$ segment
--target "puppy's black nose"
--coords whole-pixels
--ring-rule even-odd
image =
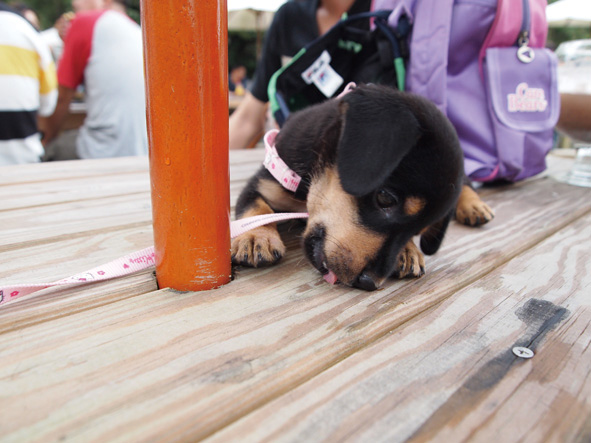
[[[325,230],[323,226],[320,225],[315,227],[307,236],[304,240],[304,246],[307,257],[313,263],[315,267],[325,273],[325,257],[323,252],[323,248],[325,239]]]
[[[353,286],[368,291],[373,291],[377,289],[376,283],[374,281],[371,277],[364,273],[362,273],[356,280],[353,284]]]

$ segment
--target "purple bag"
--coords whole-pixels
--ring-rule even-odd
[[[554,127],[558,119],[560,107],[556,74],[557,61],[553,54],[544,48],[547,34],[547,23],[545,17],[546,0],[437,0],[374,0],[373,9],[393,9],[389,22],[394,27],[403,13],[411,20],[413,26],[410,41],[410,53],[406,89],[429,98],[447,115],[456,128],[464,152],[466,173],[472,180],[487,181],[502,179],[517,181],[545,170],[545,156],[552,147]]]

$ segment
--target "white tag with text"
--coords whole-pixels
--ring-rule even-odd
[[[344,80],[330,65],[331,58],[329,52],[324,51],[313,64],[300,75],[307,84],[313,84],[327,97],[332,97],[344,82]]]

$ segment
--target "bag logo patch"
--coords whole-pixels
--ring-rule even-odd
[[[347,51],[352,52],[356,54],[360,52],[363,48],[362,44],[358,43],[354,41],[347,41],[340,39],[339,38],[338,44],[338,48],[343,49]]]
[[[548,108],[548,103],[545,97],[545,91],[541,88],[530,88],[526,82],[523,82],[517,85],[515,93],[511,93],[507,95],[508,105],[508,112],[543,112]]]

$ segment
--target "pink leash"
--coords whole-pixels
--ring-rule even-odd
[[[0,287],[0,305],[1,305],[49,287],[86,283],[106,280],[123,276],[149,268],[155,265],[155,254],[153,246],[132,253],[92,269],[52,283],[19,284]],[[278,213],[276,214],[268,214],[237,220],[230,223],[230,237],[234,238],[252,229],[271,223],[300,218],[308,218],[308,213]]]

